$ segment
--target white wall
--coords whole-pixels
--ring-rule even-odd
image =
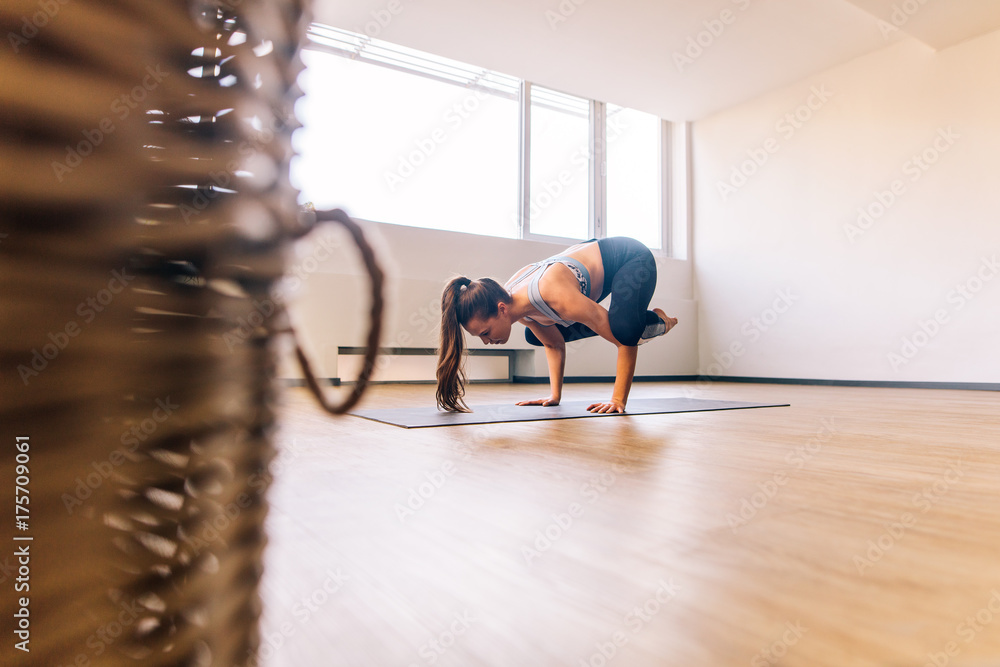
[[[693,124],[695,278],[700,311],[700,371],[709,375],[892,381],[1000,382],[1000,280],[995,262],[1000,254],[1000,207],[998,201],[1000,142],[1000,31],[936,52],[910,39]],[[884,201],[882,217],[859,220],[859,207],[879,214]],[[934,163],[923,169],[913,160],[925,152]],[[744,182],[732,175],[741,165],[750,174]],[[802,121],[793,125],[784,118],[798,109]]]
[[[376,245],[388,277],[387,322],[381,345],[392,347],[437,347],[441,289],[448,279],[459,274],[475,278],[489,276],[504,281],[520,267],[559,252],[564,246],[536,242],[415,228],[392,224],[368,223],[365,230]],[[355,250],[344,232],[332,233],[325,245],[302,243],[298,257],[291,260],[291,274],[300,285],[291,304],[291,310],[321,377],[338,377],[337,346],[363,346],[366,329],[369,289]],[[680,325],[669,335],[641,348],[637,376],[695,374],[697,365],[697,330],[690,261],[657,257],[658,282],[653,304],[679,317]],[[598,338],[569,345],[566,376],[615,376],[615,347]],[[543,351],[527,357],[517,370],[518,375],[548,377]],[[534,349],[524,341],[522,326],[518,325],[506,349]],[[293,366],[285,362],[281,374],[285,377],[299,377]],[[483,347],[479,339],[467,339],[471,348]],[[324,258],[327,251],[333,256],[317,263],[315,257]],[[383,369],[383,375],[391,375],[391,369]]]

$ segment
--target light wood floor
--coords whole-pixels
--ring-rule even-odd
[[[264,591],[264,654],[268,667],[353,666],[686,666],[983,667],[1000,665],[1000,402],[996,393],[736,384],[639,384],[632,397],[678,396],[792,403],[783,408],[406,430],[350,417],[331,419],[316,409],[303,389],[287,390],[272,490]],[[374,386],[365,407],[433,404],[433,386]],[[534,386],[473,385],[469,397],[474,405],[541,396]],[[568,385],[564,400],[604,399],[611,385]],[[412,492],[426,495],[422,507],[400,518]]]

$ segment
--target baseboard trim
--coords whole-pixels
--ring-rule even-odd
[[[719,382],[794,385],[884,388],[900,388],[987,391],[1000,391],[1000,383],[925,382],[897,381],[830,380],[822,379],[792,378],[776,378],[731,376],[672,375],[659,375],[655,376],[636,376],[633,382]],[[589,383],[613,383],[616,379],[612,376],[574,376],[564,378],[564,384]],[[514,376],[512,381],[516,384],[548,384],[548,377]],[[434,384],[433,380],[415,380],[413,381],[375,381],[370,384]],[[279,378],[279,382],[285,386],[296,387],[306,386],[305,379]],[[349,381],[342,381],[338,378],[323,378],[321,382],[335,387],[354,383]],[[472,380],[469,384],[491,384],[506,383],[508,380]]]
[[[1000,383],[933,382],[907,381],[875,381],[853,380],[839,380],[796,378],[774,378],[735,376],[698,376],[697,381],[769,384],[806,385],[852,387],[930,389],[988,391],[1000,391]]]
[[[278,378],[278,382],[284,386],[289,387],[303,387],[307,386],[306,380],[301,378]],[[318,380],[321,385],[334,386],[334,387],[342,385],[339,378],[319,378]]]
[[[436,384],[436,380],[372,380],[367,383],[370,385],[419,385]],[[317,378],[321,385],[336,387],[343,386],[353,386],[357,382],[353,380],[344,381],[339,378]],[[307,386],[305,379],[285,378],[279,378],[278,381],[285,386],[292,387],[303,387]],[[505,378],[499,379],[485,379],[467,380],[467,384],[509,384],[511,381]],[[544,382],[549,382],[546,378]]]
[[[701,376],[695,375],[657,375],[655,376],[635,376],[632,382],[691,382],[699,380]],[[564,378],[564,384],[585,383],[612,383],[616,380],[614,376],[573,376]],[[516,384],[549,384],[549,378],[545,377],[518,376],[514,376],[513,381]]]
[[[934,389],[955,390],[1000,391],[1000,383],[926,382],[896,381],[835,380],[800,378],[778,378],[735,376],[719,376],[688,375],[684,376],[638,376],[633,379],[637,382],[719,382],[797,385],[856,387]],[[583,376],[564,379],[564,383],[614,383],[614,376]],[[514,382],[528,384],[547,384],[549,380],[544,377],[515,376]]]

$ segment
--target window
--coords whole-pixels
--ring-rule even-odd
[[[607,104],[606,109],[606,230],[608,236],[632,236],[654,250],[663,247],[664,229],[661,198],[664,179],[661,149],[661,127],[663,123],[658,117],[631,109]]]
[[[295,110],[303,126],[294,136],[297,157],[292,164],[292,180],[302,192],[302,199],[323,207],[341,206],[353,216],[370,220],[457,231],[470,231],[515,239],[518,232],[516,218],[510,215],[517,201],[519,109],[517,97],[519,81],[484,70],[472,70],[448,61],[401,49],[376,47],[364,40],[355,44],[337,32],[319,28],[313,39],[326,48],[305,50],[302,57],[307,67],[300,82],[305,94]]]
[[[360,219],[505,237],[571,240],[610,235],[630,235],[654,249],[664,248],[665,173],[661,134],[667,125],[657,117],[634,110],[573,96],[498,73],[314,23],[302,57],[307,67],[299,81],[305,93],[295,109],[302,126],[293,137],[292,181],[301,190],[301,199],[323,207],[339,206]]]
[[[530,176],[528,217],[530,234],[585,240],[589,235],[589,175],[590,161],[589,140],[591,129],[589,101],[536,86],[530,86]]]

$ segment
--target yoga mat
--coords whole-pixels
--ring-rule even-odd
[[[598,417],[622,417],[649,414],[675,413],[788,406],[790,404],[772,404],[677,397],[667,398],[639,398],[628,401],[625,414],[617,413],[598,414],[589,412],[585,408],[596,401],[573,401],[550,407],[534,406],[519,406],[510,404],[469,406],[475,411],[471,413],[452,413],[439,411],[434,407],[423,407],[384,409],[355,409],[348,414],[405,428],[416,428],[494,423]]]

